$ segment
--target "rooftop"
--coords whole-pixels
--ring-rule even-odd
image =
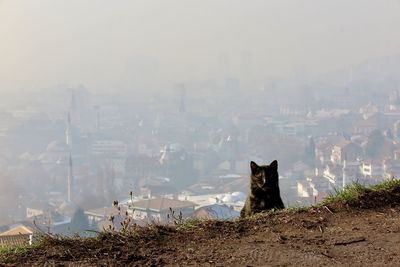
[[[28,235],[33,233],[34,232],[33,229],[27,226],[23,225],[19,225],[17,226],[12,228],[2,233],[0,233],[0,237],[16,235],[24,235],[28,234]]]
[[[119,207],[119,210],[117,207],[113,206],[111,207],[105,207],[94,209],[89,210],[85,211],[85,214],[94,216],[103,217],[107,217],[111,215],[121,215],[125,214],[126,210],[125,208]]]
[[[30,235],[28,234],[21,235],[17,234],[19,235],[12,235],[0,236],[0,247],[5,246],[19,246],[28,245],[30,240]]]
[[[155,210],[159,212],[164,210],[175,209],[186,208],[191,207],[195,207],[196,205],[195,203],[188,201],[183,201],[174,199],[162,198],[156,198],[154,199],[142,200],[135,202],[132,203],[134,209],[148,209]]]

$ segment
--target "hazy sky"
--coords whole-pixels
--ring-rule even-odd
[[[141,0],[0,0],[0,91],[17,90],[46,87],[61,83],[78,84],[83,83],[90,89],[136,88],[153,87],[167,88],[175,82],[234,76],[246,80],[260,80],[302,72],[310,74],[325,72],[359,63],[367,59],[400,53],[400,0],[247,0]]]

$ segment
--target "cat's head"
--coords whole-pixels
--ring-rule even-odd
[[[251,174],[252,184],[256,185],[261,189],[265,191],[271,188],[273,188],[277,186],[279,177],[278,172],[278,163],[275,159],[270,165],[264,165],[260,166],[255,163],[256,162],[251,161],[250,166],[251,170]]]

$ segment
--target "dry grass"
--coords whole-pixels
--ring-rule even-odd
[[[267,212],[244,219],[233,221],[203,220],[183,219],[180,215],[172,216],[173,224],[167,226],[158,224],[152,224],[146,227],[128,224],[119,231],[107,230],[98,233],[96,237],[81,237],[77,236],[71,237],[43,234],[35,245],[30,247],[12,247],[0,248],[0,264],[17,264],[24,263],[26,259],[37,260],[39,265],[49,261],[60,262],[70,262],[81,261],[95,262],[101,259],[112,259],[124,264],[148,260],[143,258],[143,248],[147,249],[145,253],[151,255],[163,249],[156,244],[164,244],[170,242],[178,242],[188,236],[194,239],[201,237],[228,236],[232,235],[239,236],[260,224],[270,221],[279,223],[281,218],[289,218],[301,215],[307,217],[316,210],[336,212],[342,208],[376,208],[385,206],[400,205],[400,180],[388,180],[378,185],[367,187],[356,183],[330,196],[320,205],[309,208],[290,208],[283,210]]]

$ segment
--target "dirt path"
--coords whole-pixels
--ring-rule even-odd
[[[166,245],[168,253],[162,253],[154,255],[163,263],[170,265],[181,265],[254,266],[326,266],[336,265],[369,266],[374,265],[381,266],[385,265],[400,266],[400,211],[396,209],[384,209],[376,211],[357,211],[334,213],[327,212],[305,213],[287,215],[251,222],[242,233],[225,233],[216,231],[202,237],[188,236],[185,241],[177,241]]]
[[[240,222],[212,222],[180,231],[167,228],[159,228],[156,232],[133,239],[104,238],[102,241],[80,242],[62,242],[38,250],[17,261],[15,265],[65,265],[150,266],[262,266],[340,266],[344,265],[359,266],[400,266],[400,207],[369,210],[344,210],[336,212],[328,209],[278,213]]]

